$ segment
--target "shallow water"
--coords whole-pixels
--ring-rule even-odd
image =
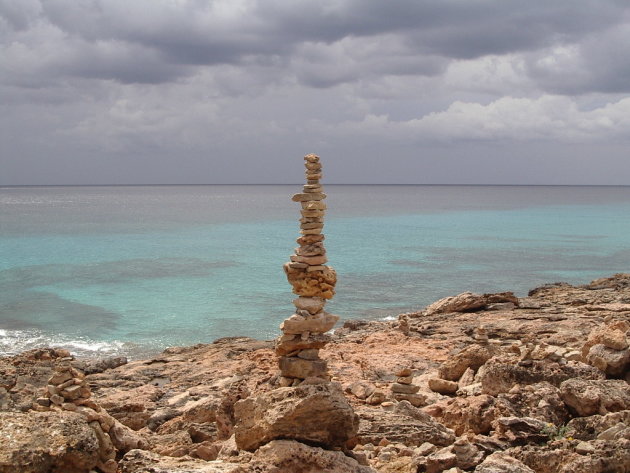
[[[63,345],[78,354],[126,354],[137,358],[169,346],[208,342],[220,337],[242,335],[270,339],[278,334],[278,324],[292,312],[292,296],[281,267],[293,250],[298,232],[299,206],[289,199],[301,186],[185,186],[0,188],[0,353],[11,353],[43,345]],[[482,292],[513,290],[520,296],[537,285],[558,281],[581,283],[617,272],[627,272],[630,259],[630,187],[388,186],[326,186],[328,210],[325,230],[329,260],[339,274],[336,298],[326,307],[345,318],[383,318],[418,309],[439,298],[467,290]]]

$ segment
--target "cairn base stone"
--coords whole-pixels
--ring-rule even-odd
[[[327,383],[325,384],[310,384],[293,387],[279,388],[256,397],[251,397],[237,402],[234,407],[236,423],[234,431],[236,443],[239,449],[251,451],[275,439],[291,439],[310,444],[317,444],[327,448],[344,447],[347,441],[355,436],[359,425],[359,419],[346,399],[337,383]]]
[[[307,360],[298,356],[294,357],[281,357],[279,360],[279,365],[282,376],[286,377],[304,379],[310,377],[327,378],[327,365],[326,361],[320,359],[316,360]]]

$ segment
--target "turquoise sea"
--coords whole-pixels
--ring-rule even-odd
[[[79,355],[125,354],[133,358],[154,353],[168,346],[209,342],[221,337],[245,335],[265,339],[277,337],[279,323],[292,313],[292,294],[281,267],[293,251],[298,233],[299,205],[289,200],[301,185],[268,186],[0,187],[0,355],[40,346],[66,346]],[[338,272],[337,296],[326,307],[343,318],[380,319],[419,309],[437,299],[468,290],[482,292],[513,290],[521,296],[537,285],[559,281],[578,283],[630,269],[630,187],[426,186],[359,186],[327,185],[328,211],[325,229],[329,262]]]

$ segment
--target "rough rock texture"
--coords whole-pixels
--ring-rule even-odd
[[[487,299],[486,305],[472,312],[402,314],[397,321],[379,322],[348,320],[321,344],[313,334],[292,336],[285,355],[298,351],[309,357],[317,348],[328,363],[328,374],[345,388],[345,402],[354,407],[362,428],[345,446],[359,463],[382,473],[412,473],[458,461],[446,471],[523,471],[523,464],[537,473],[606,473],[630,471],[630,421],[627,400],[627,375],[614,375],[587,355],[597,344],[620,353],[627,349],[630,308],[630,275],[620,274],[585,285],[551,284],[533,290],[515,303]],[[119,471],[165,472],[252,471],[254,456],[260,468],[279,468],[263,461],[262,453],[240,450],[234,439],[235,406],[241,399],[256,399],[287,381],[278,376],[274,343],[244,338],[227,338],[210,344],[171,348],[148,360],[104,363],[84,378],[92,393],[91,399],[105,410],[100,412],[85,406],[84,413],[100,419],[117,451]],[[79,414],[67,412],[39,413],[50,399],[43,395],[57,363],[71,355],[64,349],[39,349],[0,359],[0,402],[2,438],[24,439],[20,425],[28,423],[39,433],[27,442],[37,447],[57,439],[61,442],[51,455],[38,449],[40,461],[32,466],[53,472],[51,464],[60,460],[65,469],[71,460],[61,460],[69,451],[81,473],[101,470],[97,463],[102,447],[80,438],[98,441],[99,431],[84,416],[72,430],[62,420]],[[429,389],[430,378],[456,378],[466,364],[455,395],[444,396]],[[7,452],[0,448],[4,471],[19,472],[19,456],[6,461]],[[467,354],[489,350],[493,356],[478,367]],[[297,243],[307,246],[323,241],[323,235],[303,234]],[[70,360],[73,367],[87,372],[85,360]],[[322,212],[323,201],[312,202],[318,207],[302,211]],[[422,406],[420,417],[409,402]],[[399,389],[419,390],[412,394],[398,393]],[[30,446],[20,447],[20,455],[29,451]],[[151,451],[144,453],[134,449],[135,445]],[[320,313],[317,300],[310,308]],[[61,403],[71,410],[73,402]],[[48,416],[44,423],[37,416]]]
[[[0,473],[7,473],[86,473],[99,464],[101,446],[96,433],[83,416],[70,412],[45,412],[28,414],[0,412]]]
[[[199,460],[193,460],[189,458],[175,458],[166,456],[162,456],[154,453],[141,450],[132,450],[125,455],[121,461],[121,473],[246,473],[248,470],[241,465],[227,462],[210,462]]]
[[[490,455],[479,465],[474,469],[475,473],[536,473],[536,472],[523,463],[504,453],[497,452]]]
[[[603,379],[604,375],[601,371],[579,362],[568,362],[564,364],[549,360],[531,360],[519,361],[507,358],[496,358],[490,360],[480,368],[476,378],[482,385],[482,392],[495,396],[501,393],[508,392],[513,386],[543,382],[547,382],[558,387],[563,381],[577,377],[592,379]]]
[[[302,385],[295,387],[280,388],[256,397],[251,397],[236,403],[234,407],[236,420],[235,437],[238,448],[251,451],[275,439],[294,439],[299,441],[329,447],[343,447],[347,441],[355,436],[358,426],[358,418],[343,395],[339,385],[332,383],[311,385]]]
[[[496,350],[491,346],[480,345],[474,344],[467,347],[458,353],[446,360],[440,367],[438,371],[440,378],[453,381],[458,381],[469,367],[475,372],[494,355]]]
[[[359,416],[360,422],[357,437],[361,444],[370,443],[377,444],[384,440],[391,442],[407,442],[413,445],[419,445],[425,442],[429,442],[435,445],[446,446],[451,444],[456,440],[453,432],[436,421],[430,416],[415,408],[406,401],[402,401],[394,411],[388,411],[377,408],[358,408],[356,412]]]
[[[356,460],[345,456],[342,452],[326,450],[316,447],[309,446],[292,440],[274,440],[258,449],[250,462],[248,471],[254,471],[258,473],[283,473],[287,472],[298,473],[374,473],[373,469],[366,466],[359,465]]]
[[[598,414],[603,415],[609,412],[613,412],[630,409],[630,386],[627,382],[620,380],[601,380],[571,379],[562,383],[560,390],[563,401],[580,416],[588,416]]]
[[[571,420],[567,425],[567,435],[579,440],[596,440],[600,434],[620,424],[626,426],[630,426],[630,410],[621,411],[607,414],[603,416],[599,415],[595,415],[587,417],[578,417]]]

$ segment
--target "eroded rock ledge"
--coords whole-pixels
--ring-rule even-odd
[[[333,382],[326,388],[305,384],[295,402],[282,398],[282,406],[267,410],[260,399],[278,396],[278,372],[273,343],[244,338],[221,339],[211,344],[168,349],[153,359],[126,363],[120,359],[90,361],[74,359],[63,349],[42,349],[0,359],[0,473],[39,472],[86,473],[117,469],[120,473],[161,472],[341,472],[537,472],[630,472],[630,351],[628,347],[630,323],[630,274],[620,274],[584,285],[552,284],[535,289],[522,299],[508,293],[479,295],[467,293],[434,303],[421,312],[400,315],[396,322],[347,321],[320,349]],[[315,399],[323,389],[336,391],[324,401],[351,405],[357,415],[354,438],[320,438],[301,433],[300,399]],[[62,363],[75,381],[52,376]],[[335,422],[331,418],[312,419],[314,425]],[[353,423],[355,417],[342,415],[343,421]]]

